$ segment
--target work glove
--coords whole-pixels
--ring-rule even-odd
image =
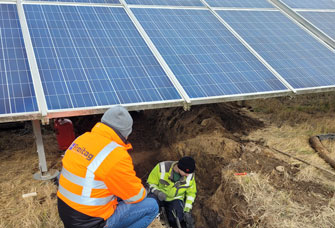
[[[165,201],[167,196],[166,195],[164,192],[157,190],[156,189],[153,193],[155,194],[153,195],[156,195],[159,201]]]
[[[188,228],[192,228],[196,227],[194,225],[194,220],[192,216],[191,212],[185,212],[184,215],[184,220],[186,223],[186,227]]]

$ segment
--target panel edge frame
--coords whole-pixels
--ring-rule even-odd
[[[168,65],[156,47],[153,43],[148,35],[136,17],[128,6],[125,0],[120,0],[120,2],[124,7],[124,9],[136,28],[139,33],[160,65],[181,97],[185,101],[185,105],[184,107],[186,110],[190,108],[189,107],[191,103],[190,98]]]
[[[41,113],[42,122],[48,122],[48,120],[44,118],[47,116],[47,110],[48,110],[44,91],[41,80],[37,63],[31,39],[25,14],[23,7],[22,0],[17,0],[16,7],[17,5],[18,14],[21,28],[27,56],[28,61],[32,79],[34,89],[38,108]]]
[[[62,117],[80,116],[87,115],[101,114],[103,113],[111,107],[112,107],[119,104],[114,104],[116,105],[96,106],[95,106],[91,108],[86,107],[82,108],[62,109],[50,111],[48,113],[48,118],[50,119]],[[122,104],[123,107],[127,108],[128,111],[135,111],[153,109],[164,108],[179,107],[183,107],[183,105],[185,109],[185,101],[184,99],[181,99],[177,100],[171,100],[163,102],[159,101],[151,102],[136,103],[126,104]]]

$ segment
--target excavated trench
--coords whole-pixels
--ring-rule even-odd
[[[155,127],[156,132],[154,141],[161,143],[160,152],[156,154],[158,158],[162,157],[162,160],[176,160],[182,156],[186,155],[190,155],[195,158],[197,165],[196,176],[198,190],[197,199],[193,210],[197,223],[197,227],[231,227],[251,225],[253,222],[245,211],[247,205],[243,197],[239,195],[239,186],[231,183],[225,174],[231,164],[240,159],[243,154],[243,147],[239,140],[239,136],[247,133],[251,130],[263,126],[263,122],[251,118],[244,114],[239,106],[232,104],[221,104],[219,105],[198,106],[193,107],[191,111],[186,112],[181,109],[170,109],[163,112],[159,110],[153,111],[146,114],[151,125]]]

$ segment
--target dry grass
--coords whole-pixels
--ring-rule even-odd
[[[165,226],[163,226],[159,219],[160,218],[156,218],[150,225],[148,228],[165,228]]]
[[[308,140],[312,136],[331,133],[335,133],[335,93],[315,95],[308,95],[293,99],[286,98],[270,99],[260,103],[251,102],[250,105],[256,110],[258,115],[261,115],[267,124],[267,127],[250,133],[247,137],[249,140],[261,141],[271,148],[274,148],[304,160],[316,166],[335,172],[310,146]],[[329,179],[324,173],[319,171],[296,160],[279,154],[273,154],[277,157],[291,164],[298,164],[300,167],[300,172],[296,175],[297,180],[303,180],[312,181],[323,184],[329,188],[334,189],[335,185],[333,179]],[[331,156],[335,158],[335,142],[330,140],[321,141],[325,146],[331,152]],[[286,117],[286,119],[278,119],[278,116]]]
[[[313,228],[317,227],[330,228],[335,227],[335,204],[334,206],[335,197],[330,201],[329,205],[324,205],[323,207],[316,209],[304,204],[298,203],[291,199],[291,193],[284,190],[275,189],[271,186],[269,177],[257,174],[250,176],[235,177],[235,181],[241,185],[241,192],[248,204],[249,208],[248,212],[254,220],[256,222],[253,227],[264,228],[287,228],[298,227]]]
[[[265,141],[267,146],[277,149],[304,160],[316,166],[335,172],[323,159],[319,157],[317,153],[310,147],[308,140],[310,136],[319,134],[317,129],[313,129],[307,124],[299,124],[294,127],[289,125],[283,125],[279,127],[272,125],[264,129],[253,132],[247,138],[258,141],[259,140]],[[273,155],[286,162],[293,165],[299,166],[300,172],[294,177],[298,180],[310,181],[322,184],[331,189],[335,189],[334,177],[330,179],[324,172],[322,172],[311,166],[306,165],[296,160],[274,152]],[[325,121],[324,125],[331,121],[332,121],[335,126],[335,119],[326,121]]]
[[[284,97],[272,99],[259,100],[255,100],[247,101],[246,103],[253,108],[255,112],[266,115],[273,122],[280,123],[288,123],[292,125],[299,123],[303,123],[307,121],[314,122],[310,117],[312,116],[315,118],[324,117],[328,115],[334,115],[335,109],[335,92],[328,93],[323,93],[315,94],[301,95],[294,97]],[[328,126],[334,133],[335,126]]]
[[[322,143],[325,148],[327,148],[328,152],[330,153],[330,157],[335,160],[335,140],[323,140]]]
[[[265,141],[267,146],[286,152],[303,159],[307,160],[313,164],[322,166],[322,167],[330,169],[330,167],[325,163],[323,159],[319,158],[318,156],[310,145],[308,141],[311,136],[318,135],[320,131],[312,127],[308,124],[299,124],[295,126],[285,125],[279,127],[273,124],[263,129],[252,132],[248,137],[248,139],[259,141]],[[322,125],[332,124],[335,125],[335,117],[334,120],[325,121]],[[322,128],[322,126],[319,127]]]
[[[335,93],[317,95],[314,97],[310,95],[296,99],[283,98],[266,100],[267,101],[259,103],[253,102],[249,103],[256,112],[258,116],[261,115],[268,127],[253,132],[247,137],[248,139],[263,142],[268,146],[288,153],[293,156],[298,157],[316,166],[335,172],[324,160],[320,158],[310,146],[308,141],[311,136],[322,134],[335,133]],[[335,196],[330,200],[328,204],[318,208],[312,208],[302,204],[297,203],[291,199],[291,193],[283,190],[279,191],[271,186],[269,178],[261,175],[257,175],[250,177],[237,179],[243,190],[245,197],[249,204],[251,214],[260,221],[255,227],[318,227],[335,227]],[[295,175],[294,180],[321,184],[321,185],[334,192],[335,188],[334,176],[330,176],[319,170],[311,166],[306,165],[294,159],[278,154],[274,153],[275,156],[293,165],[298,165],[300,171]],[[331,156],[335,158],[335,142],[330,140],[325,140],[321,143],[331,152]]]
[[[3,149],[0,154],[0,158],[3,162],[0,169],[1,174],[0,179],[0,202],[1,206],[0,211],[1,215],[0,220],[0,227],[12,228],[23,227],[62,227],[58,217],[58,213],[55,208],[56,203],[56,199],[55,195],[56,191],[56,186],[52,183],[48,181],[43,182],[34,180],[31,175],[37,171],[38,163],[36,149],[34,145],[33,137],[25,135],[21,136],[11,132],[1,132],[2,142],[7,141],[6,145],[1,145],[2,149]],[[36,192],[38,196],[26,198],[23,198],[21,194],[30,193],[32,192]]]

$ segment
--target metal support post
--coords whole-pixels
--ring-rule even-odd
[[[49,180],[55,178],[59,173],[59,171],[57,170],[52,170],[48,171],[46,161],[44,148],[41,131],[40,122],[39,120],[32,120],[33,130],[35,138],[39,160],[39,166],[40,172],[34,174],[34,179],[39,180]]]

